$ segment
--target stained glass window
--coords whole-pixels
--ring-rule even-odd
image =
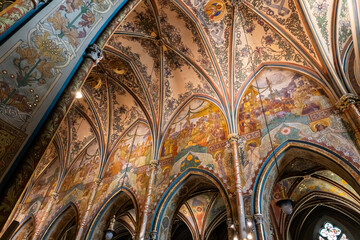
[[[327,222],[323,225],[325,226],[321,229],[320,228],[320,233],[319,240],[348,240],[348,239],[345,234],[341,234],[341,229],[337,227],[334,227],[332,223]]]

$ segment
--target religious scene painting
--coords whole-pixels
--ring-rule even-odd
[[[233,178],[232,171],[228,168],[231,164],[231,158],[230,154],[225,148],[228,132],[225,119],[221,111],[214,104],[202,99],[194,99],[181,110],[168,128],[163,141],[160,160],[161,172],[157,178],[156,184],[160,190],[163,190],[169,182],[175,178],[177,174],[180,174],[191,168],[201,168],[216,173],[228,187],[229,189],[233,190],[233,185],[229,184]]]
[[[17,240],[75,239],[80,240],[179,240],[190,239],[223,240],[246,239],[269,240],[306,239],[329,240],[355,240],[360,234],[360,117],[359,40],[356,35],[360,30],[355,20],[360,13],[356,0],[66,0],[58,1],[0,0],[0,239]]]
[[[244,159],[242,163],[242,167],[244,182],[243,191],[251,193],[254,179],[259,169],[270,152],[277,147],[286,141],[292,139],[297,139],[318,144],[342,153],[356,166],[359,166],[358,162],[360,158],[357,147],[350,136],[340,117],[335,113],[330,100],[321,85],[302,74],[288,70],[274,69],[264,69],[261,73],[257,75],[243,95],[239,110],[239,130],[240,134],[245,141]]]
[[[140,122],[132,126],[120,139],[109,157],[102,175],[102,182],[100,186],[101,191],[96,195],[96,199],[103,199],[108,196],[114,191],[122,187],[130,188],[136,193],[139,198],[139,204],[142,204],[145,193],[149,175],[149,166],[152,154],[152,140],[150,130],[146,124]]]

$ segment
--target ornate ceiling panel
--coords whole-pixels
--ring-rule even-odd
[[[147,1],[141,1],[133,11],[129,15],[120,25],[117,30],[117,32],[133,33],[137,35],[141,35],[155,37],[159,36],[157,24],[157,20],[155,19],[155,15],[154,11],[150,2],[146,0]]]
[[[170,1],[159,1],[161,5],[161,9],[159,14],[161,30],[164,37],[164,41],[168,48],[170,48],[177,52],[193,63],[194,67],[200,67],[216,84],[219,88],[220,84],[219,79],[215,76],[214,65],[215,63],[210,60],[211,58],[206,49],[206,44],[204,47],[204,41],[194,21],[190,18],[189,13],[182,9],[182,6]]]
[[[331,37],[332,32],[331,28],[332,20],[332,12],[334,0],[304,0],[303,3],[304,7],[304,11],[308,17],[310,22],[309,24],[314,28],[315,37],[319,39],[321,45],[324,51],[331,60],[333,58],[332,45],[332,35]]]
[[[167,50],[165,54],[164,73],[164,96],[163,100],[164,108],[162,126],[166,126],[169,121],[171,116],[174,115],[176,110],[187,100],[193,95],[203,95],[218,99],[218,97],[214,89],[210,84],[208,79],[205,79],[204,75],[195,70],[192,66],[177,54],[171,50]]]
[[[298,51],[284,38],[278,33],[270,27],[267,23],[248,8],[242,8],[242,16],[237,17],[236,22],[240,25],[244,24],[246,27],[237,29],[235,39],[236,45],[235,78],[235,93],[238,93],[239,90],[243,85],[246,79],[250,77],[251,73],[261,64],[269,63],[270,65],[276,62],[301,65],[306,67],[310,67],[310,63],[304,58],[302,54]]]
[[[160,92],[161,88],[160,83],[160,63],[161,65],[160,49],[155,42],[149,39],[141,37],[129,37],[125,34],[116,33],[111,39],[108,44],[107,50],[113,52],[113,54],[107,54],[103,65],[107,71],[107,73],[126,85],[137,97],[141,99],[142,103],[146,108],[154,122],[156,122],[156,116],[151,113],[157,114],[159,111]]]
[[[248,2],[254,7],[256,12],[276,27],[279,31],[284,33],[284,35],[288,36],[290,41],[294,44],[298,45],[299,49],[303,50],[304,54],[308,56],[312,60],[314,60],[317,64],[321,64],[317,54],[314,46],[313,39],[310,34],[305,24],[303,16],[299,9],[297,1],[291,0],[276,1],[272,0],[268,1],[250,0]]]
[[[43,156],[38,164],[36,170],[35,168],[33,179],[36,180],[40,175],[49,165],[55,158],[58,158],[58,153],[56,148],[53,142],[48,146]]]
[[[212,60],[221,83],[226,90],[228,91],[230,75],[229,69],[230,57],[230,50],[233,12],[231,6],[223,1],[189,0],[174,0],[174,3],[178,5],[183,11],[191,17],[199,29],[203,40]]]

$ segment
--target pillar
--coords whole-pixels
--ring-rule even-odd
[[[360,107],[360,97],[353,94],[345,94],[347,95],[343,95],[337,103],[336,106],[338,111],[344,113],[349,120],[353,130],[357,138],[359,144],[360,138],[360,112],[358,108],[359,105]]]
[[[150,207],[152,191],[154,186],[156,170],[158,165],[158,160],[152,160],[151,163],[150,174],[147,192],[146,195],[146,199],[144,205],[143,216],[141,225],[140,230],[140,234],[139,238],[140,240],[144,240],[145,238],[147,224],[148,220],[148,216],[150,211],[149,209]]]
[[[45,210],[44,215],[41,220],[37,227],[35,229],[34,234],[32,238],[32,240],[38,240],[40,236],[40,232],[42,229],[46,219],[51,211],[53,205],[55,204],[58,197],[58,193],[57,192],[53,192],[55,193],[52,193],[50,198],[46,206]]]
[[[254,218],[256,226],[256,230],[257,240],[264,240],[265,238],[264,239],[263,223],[263,218],[262,214],[258,213],[256,214],[254,214]]]
[[[85,227],[85,225],[87,221],[87,219],[92,208],[92,207],[96,193],[101,182],[101,179],[98,178],[94,183],[95,186],[94,186],[89,199],[88,201],[88,205],[85,213],[84,216],[81,221],[78,233],[77,232],[76,240],[80,240],[82,237],[83,232]]]
[[[238,151],[239,146],[238,142],[239,138],[238,135],[234,134],[230,134],[228,140],[231,146],[232,155],[234,166],[235,177],[236,183],[236,197],[237,207],[239,226],[239,237],[241,240],[245,240],[247,235],[246,232],[245,212],[244,203],[242,192],[241,177],[241,168]]]

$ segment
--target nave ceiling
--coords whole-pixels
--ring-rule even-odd
[[[137,176],[127,184],[137,190],[142,205],[148,179],[147,169],[141,167],[149,164],[152,159],[165,161],[191,146],[177,143],[178,152],[173,153],[167,148],[172,140],[172,134],[186,128],[187,120],[195,125],[203,115],[209,120],[213,113],[215,119],[205,127],[220,128],[220,132],[206,132],[208,136],[217,134],[214,139],[206,138],[203,143],[194,142],[202,147],[208,144],[219,144],[224,152],[219,155],[227,159],[229,154],[224,147],[229,134],[245,135],[257,131],[264,135],[265,124],[260,120],[252,124],[252,128],[241,125],[248,115],[262,117],[248,109],[260,107],[259,99],[250,101],[256,95],[263,94],[265,100],[272,97],[271,84],[280,96],[294,100],[293,90],[303,87],[294,83],[303,80],[315,89],[311,96],[320,96],[316,110],[325,110],[332,107],[344,88],[351,88],[345,79],[347,72],[344,56],[351,44],[350,23],[346,1],[322,1],[318,0],[298,1],[291,0],[277,1],[232,1],[212,0],[208,1],[194,0],[143,0],[138,3],[117,28],[104,47],[104,58],[94,67],[81,90],[84,98],[76,99],[57,131],[34,173],[30,187],[37,182],[50,170],[54,179],[48,191],[59,190],[63,199],[63,204],[79,190],[82,196],[89,196],[88,190],[81,192],[99,177],[108,185],[103,191],[111,192],[113,180],[118,172],[126,171],[115,164],[118,158],[124,161],[137,161]],[[167,185],[164,175],[173,178],[178,176],[175,170],[168,170],[165,165],[160,167],[158,187],[163,191]],[[232,178],[227,170],[221,171],[216,169],[227,168],[231,165],[217,163],[207,168],[215,168],[221,178],[231,182]],[[247,165],[245,175],[253,180],[262,161],[253,166]],[[337,119],[330,117],[332,113],[326,112],[327,119],[323,125],[340,126]],[[82,167],[83,161],[87,164],[86,168],[95,172],[90,177],[76,171]],[[300,119],[310,126],[301,137],[310,137],[310,130],[316,131],[315,125]],[[246,193],[251,194],[253,181],[244,184]],[[356,147],[348,143],[341,151],[351,151]],[[259,146],[261,140],[250,139],[248,143]],[[303,117],[307,114],[304,110],[292,113]],[[300,132],[302,126],[287,125]],[[208,150],[214,159],[220,153]],[[45,197],[48,193],[43,193],[39,184],[39,196]],[[29,204],[34,204],[34,199],[30,193]],[[229,191],[233,192],[235,187],[229,183]],[[130,154],[121,150],[125,148],[131,149]],[[293,108],[305,108],[296,105],[292,103]],[[94,199],[105,200],[101,195]],[[265,152],[264,158],[269,150],[268,145]],[[357,158],[352,151],[350,157]],[[282,92],[289,90],[288,95]],[[344,133],[345,139],[350,138]],[[277,136],[274,129],[273,136]]]

